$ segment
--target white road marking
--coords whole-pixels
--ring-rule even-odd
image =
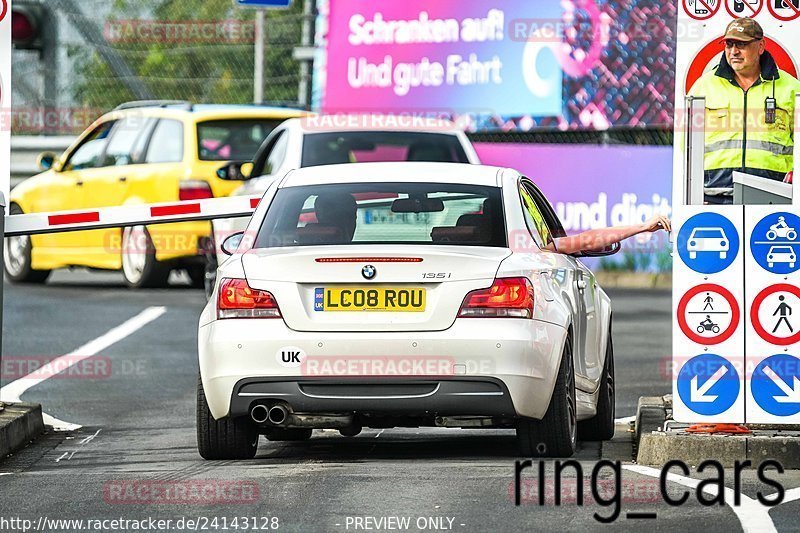
[[[6,402],[19,402],[21,395],[30,389],[56,374],[56,369],[63,371],[83,360],[96,355],[101,351],[122,340],[158,318],[166,312],[166,308],[161,306],[150,307],[102,335],[69,353],[54,359],[35,371],[0,388],[0,399]],[[43,413],[44,422],[56,430],[67,431],[78,429],[80,425],[65,422]]]
[[[0,473],[0,476],[4,476],[11,475],[13,474],[9,472],[10,473]]]
[[[795,488],[791,489],[785,491],[784,499],[781,505],[800,499],[800,487]]]
[[[80,441],[80,445],[84,445],[89,443],[91,441],[100,433],[101,429],[98,429],[95,434],[92,435],[85,438]]]
[[[778,533],[769,514],[770,507],[763,506],[758,501],[741,494],[741,505],[737,506],[731,503],[734,499],[735,491],[725,486],[725,504],[730,507],[737,517],[745,533],[751,532]],[[655,478],[660,478],[662,470],[639,465],[623,465],[624,469]],[[696,488],[701,480],[670,473],[667,476],[667,480],[690,488]],[[712,496],[717,495],[717,485],[710,486],[708,485],[703,488],[704,492]]]

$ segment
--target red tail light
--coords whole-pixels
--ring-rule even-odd
[[[181,201],[188,200],[197,200],[213,198],[214,196],[210,186],[207,182],[200,180],[182,180],[179,184],[179,198]]]
[[[280,318],[281,314],[275,298],[270,292],[253,289],[248,285],[246,279],[235,279],[227,278],[222,280],[220,287],[217,306],[219,319],[234,318]]]
[[[459,317],[528,318],[533,317],[533,288],[529,280],[523,276],[513,278],[497,278],[490,288],[475,290],[467,294],[459,312]]]

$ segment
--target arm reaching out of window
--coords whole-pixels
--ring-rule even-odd
[[[663,229],[671,233],[671,223],[668,217],[661,215],[657,215],[641,224],[589,230],[572,236],[556,238],[554,244],[547,245],[546,249],[565,254],[572,254],[584,251],[592,251],[599,250],[628,238],[644,232],[654,232]]]

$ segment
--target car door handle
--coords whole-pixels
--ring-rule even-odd
[[[79,181],[76,181],[76,185],[79,186],[81,186],[85,183],[81,180],[77,180]]]
[[[127,177],[126,176],[122,176],[118,178],[118,181],[122,182],[126,182],[127,181]]]
[[[586,289],[587,285],[586,280],[582,278],[577,280],[576,281],[576,285],[579,291],[582,291]]]

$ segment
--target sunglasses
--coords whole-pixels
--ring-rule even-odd
[[[743,49],[751,44],[759,41],[761,39],[755,39],[748,41],[742,41],[730,39],[725,39],[724,44],[727,49],[730,49],[735,47],[739,49]]]

